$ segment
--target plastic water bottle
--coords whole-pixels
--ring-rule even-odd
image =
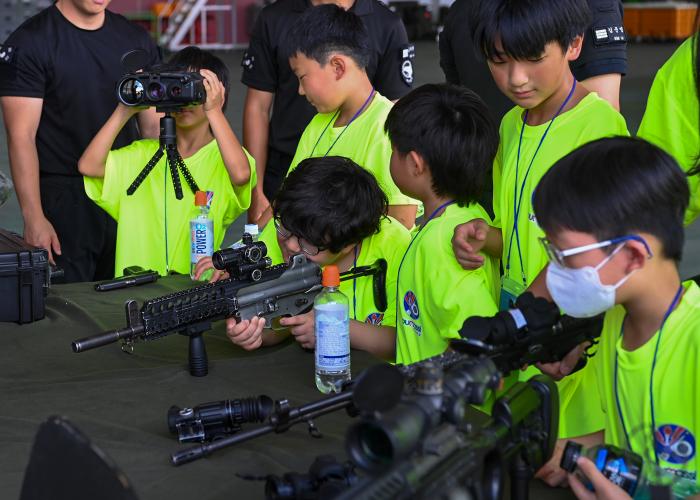
[[[315,329],[316,344],[315,353],[315,378],[317,388],[323,393],[340,392],[344,383],[351,379],[350,358],[349,303],[348,298],[338,289],[340,282],[339,272],[337,266],[329,265],[323,270],[322,281],[324,288],[314,301]]]
[[[190,275],[193,280],[196,263],[203,257],[212,256],[213,252],[214,240],[213,223],[208,214],[209,210],[207,197],[207,193],[198,190],[195,195],[195,206],[200,207],[200,212],[198,216],[190,221],[191,251],[191,261]],[[200,277],[201,280],[208,280],[213,271],[209,270]]]

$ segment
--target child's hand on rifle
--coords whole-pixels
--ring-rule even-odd
[[[290,317],[284,317],[280,319],[280,325],[289,328],[290,333],[294,336],[295,340],[305,349],[315,349],[315,317],[312,309],[310,312]]]
[[[263,342],[262,333],[265,326],[265,319],[260,317],[255,317],[249,320],[244,320],[237,322],[235,318],[230,318],[226,320],[226,334],[232,342],[246,350],[254,350],[260,347]]]

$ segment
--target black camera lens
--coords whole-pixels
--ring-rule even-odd
[[[150,101],[160,101],[165,97],[166,93],[165,87],[159,82],[152,82],[148,84],[147,94]]]
[[[170,96],[174,98],[179,98],[182,93],[182,89],[183,88],[178,85],[172,85],[169,90]]]
[[[144,95],[144,88],[142,83],[137,79],[133,78],[129,78],[122,81],[118,89],[118,94],[120,101],[129,106],[137,105],[142,102]]]

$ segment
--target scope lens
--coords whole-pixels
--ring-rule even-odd
[[[131,78],[132,79],[127,79],[122,82],[119,89],[119,99],[126,105],[133,106],[142,102],[144,95],[144,89],[143,85],[139,80]]]
[[[177,98],[181,96],[182,92],[182,88],[178,85],[174,85],[170,87],[170,95],[175,98]]]
[[[154,101],[158,101],[162,100],[166,93],[164,86],[159,82],[151,82],[148,86],[148,96],[149,100]]]

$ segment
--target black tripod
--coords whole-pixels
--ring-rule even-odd
[[[167,110],[164,115],[160,120],[160,136],[159,134],[160,147],[137,176],[127,190],[127,195],[132,195],[142,183],[162,157],[165,152],[166,156],[166,162],[169,168],[176,197],[179,200],[183,198],[183,194],[178,169],[182,174],[191,190],[193,194],[200,190],[177,149],[176,132],[175,120]]]

